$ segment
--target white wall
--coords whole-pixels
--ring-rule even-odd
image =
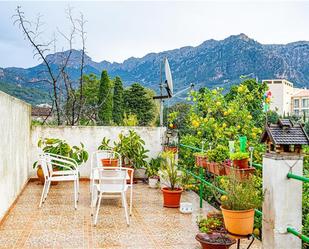
[[[81,141],[85,146],[90,156],[94,150],[95,151],[100,144],[104,136],[111,139],[111,144],[118,139],[118,135],[122,132],[128,132],[129,129],[134,129],[142,138],[145,142],[145,148],[149,150],[149,157],[156,157],[162,149],[162,139],[166,128],[148,127],[121,127],[99,126],[87,126],[65,127],[55,127],[39,126],[37,127],[32,127],[31,134],[31,145],[30,158],[29,171],[30,177],[35,176],[35,172],[32,168],[33,162],[37,160],[37,156],[40,151],[37,146],[37,143],[40,138],[57,138],[66,140],[71,145],[78,145]],[[80,167],[81,177],[89,177],[90,169],[90,158],[87,163]]]
[[[30,140],[30,128],[31,106],[22,101],[15,98],[0,91],[0,137],[1,141],[0,146],[0,220],[21,191],[28,178],[28,172],[29,156],[28,156]]]

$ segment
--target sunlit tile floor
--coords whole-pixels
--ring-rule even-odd
[[[80,198],[77,211],[73,207],[73,183],[61,183],[51,187],[47,200],[42,208],[38,208],[42,187],[38,182],[30,182],[9,214],[2,223],[0,227],[0,248],[104,248],[117,249],[121,248],[144,249],[173,249],[200,249],[200,244],[194,240],[197,232],[196,217],[201,214],[206,214],[212,207],[205,202],[203,210],[199,210],[199,199],[195,193],[187,192],[183,194],[182,201],[188,201],[193,202],[194,208],[193,214],[182,214],[176,209],[162,208],[162,195],[159,189],[151,189],[146,185],[141,183],[134,185],[133,210],[130,227],[126,225],[124,213],[119,199],[104,200],[100,212],[98,223],[95,228],[92,224],[92,218],[90,214],[90,206],[89,183],[82,181],[80,188]],[[261,248],[259,242],[255,242],[251,248]],[[242,248],[246,248],[247,241],[242,241]]]

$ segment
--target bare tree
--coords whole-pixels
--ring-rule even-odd
[[[68,51],[59,53],[60,59],[57,61],[58,69],[53,71],[54,61],[47,60],[47,56],[50,51],[50,47],[54,46],[54,52],[56,52],[56,35],[49,42],[43,42],[39,39],[43,34],[41,28],[43,24],[41,20],[42,16],[39,14],[35,22],[30,22],[27,18],[19,5],[16,9],[15,19],[14,24],[18,24],[28,42],[29,41],[33,48],[34,58],[37,58],[42,61],[45,66],[43,73],[46,79],[42,80],[51,84],[53,93],[53,104],[56,113],[58,126],[64,122],[67,124],[74,125],[78,124],[81,115],[83,103],[83,73],[85,60],[86,48],[85,49],[86,33],[84,27],[86,21],[82,13],[80,13],[80,18],[74,19],[72,12],[72,8],[68,8],[66,11],[67,18],[70,22],[71,28],[68,34],[66,34],[59,29],[56,30],[64,39],[68,45]],[[74,81],[72,80],[67,72],[68,64],[69,64],[73,49],[73,41],[77,34],[80,38],[82,44],[80,66],[80,77],[78,81],[79,92],[77,97],[77,92],[74,86]]]

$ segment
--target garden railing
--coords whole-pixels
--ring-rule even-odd
[[[204,176],[203,172],[203,168],[200,167],[199,172],[199,176],[195,175],[192,171],[186,170],[186,172],[196,179],[200,181],[199,193],[200,199],[200,208],[202,208],[203,202],[203,189],[204,185],[206,185],[213,188],[217,191],[222,194],[226,194],[227,193],[223,190],[219,188],[210,182],[206,181],[203,177]],[[287,227],[287,232],[292,234],[296,236],[306,243],[309,243],[309,237],[306,236],[298,232],[298,231],[291,227]],[[305,183],[309,183],[309,178],[303,177],[304,176],[299,176],[292,173],[288,173],[287,176],[288,179],[293,179],[301,181]],[[202,151],[202,149],[196,147],[183,144],[180,144],[180,147],[187,148],[196,151]],[[261,164],[256,163],[252,163],[252,165],[256,168],[261,169],[263,168]],[[256,209],[255,210],[255,215],[260,216],[262,216],[262,212],[260,210]]]

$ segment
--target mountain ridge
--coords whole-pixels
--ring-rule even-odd
[[[222,86],[227,88],[240,81],[239,76],[249,74],[260,79],[273,78],[285,78],[293,82],[296,86],[301,87],[307,86],[309,82],[309,41],[297,41],[285,44],[262,44],[242,33],[237,35],[232,35],[222,40],[217,40],[213,39],[207,40],[196,46],[186,46],[156,53],[152,52],[140,57],[129,57],[121,63],[103,60],[98,62],[94,61],[87,54],[85,58],[85,74],[93,73],[99,76],[102,70],[107,70],[112,77],[121,76],[126,87],[134,82],[138,82],[157,91],[160,78],[160,64],[163,58],[167,57],[169,60],[173,76],[175,92],[181,90],[194,83],[199,87],[213,87]],[[33,67],[27,68],[10,67],[8,68],[0,68],[0,82],[4,82],[12,84],[16,84],[22,87],[30,87],[37,88],[44,91],[48,90],[48,85],[42,82],[43,77],[39,74],[45,67],[42,63]],[[72,54],[68,66],[68,72],[73,79],[77,80],[79,76],[79,63],[81,54],[80,50],[72,50]],[[57,66],[61,63],[61,58],[70,51],[64,51],[49,55],[45,58],[52,63],[53,70],[57,70]]]

